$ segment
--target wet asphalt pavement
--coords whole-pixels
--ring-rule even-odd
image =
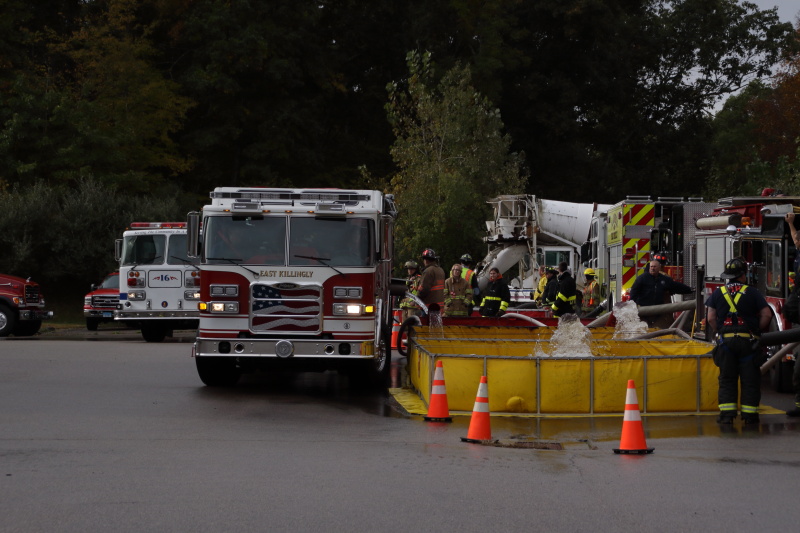
[[[461,443],[468,430],[469,416],[456,416],[451,424],[433,424],[406,413],[390,394],[354,388],[347,377],[335,373],[245,376],[238,386],[227,390],[204,387],[197,377],[190,354],[193,332],[182,332],[163,343],[145,343],[136,330],[98,330],[48,332],[30,339],[0,338],[0,531],[82,531],[113,528],[117,531],[431,531],[435,530],[488,531],[550,530],[561,531],[686,531],[793,530],[800,518],[795,501],[800,471],[800,426],[783,415],[764,415],[760,426],[719,428],[712,416],[644,416],[647,444],[656,450],[648,456],[617,456],[611,450],[619,445],[621,417],[544,418],[492,417],[492,436],[502,444],[535,443],[538,449]],[[792,404],[792,396],[765,391],[765,402],[784,410]],[[401,383],[404,359],[395,359],[394,381]]]

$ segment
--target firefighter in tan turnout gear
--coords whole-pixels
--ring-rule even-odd
[[[464,317],[469,316],[472,309],[472,301],[473,291],[469,282],[462,277],[462,265],[459,262],[451,267],[451,277],[445,281],[445,299],[444,316],[451,317],[455,317],[460,316]]]
[[[406,291],[414,296],[418,296],[421,285],[421,275],[419,271],[419,267],[417,261],[409,260],[404,265],[407,270],[408,276],[406,280]],[[400,307],[403,313],[402,318],[404,322],[409,317],[419,315],[421,309],[418,303],[413,298],[407,297],[400,302]]]

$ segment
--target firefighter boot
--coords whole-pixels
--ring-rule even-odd
[[[720,424],[733,424],[734,420],[737,415],[736,411],[721,411],[716,421]]]
[[[748,413],[742,415],[742,419],[744,424],[747,425],[754,425],[759,424],[760,420],[759,419],[759,415],[756,413]]]

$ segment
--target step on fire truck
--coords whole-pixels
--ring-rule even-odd
[[[776,196],[756,196],[752,197],[732,197],[720,199],[717,207],[707,216],[697,220],[697,243],[698,263],[705,266],[704,293],[708,295],[725,282],[720,277],[728,260],[741,256],[749,265],[748,284],[755,286],[765,297],[773,313],[773,318],[770,331],[782,331],[793,326],[782,317],[782,309],[789,292],[790,276],[797,251],[795,247],[784,214],[800,211],[800,197]],[[790,380],[794,362],[787,360],[771,368],[771,382],[778,392],[791,391]],[[800,215],[795,222],[800,227]]]
[[[211,204],[188,215],[189,256],[200,258],[200,324],[193,350],[200,379],[208,386],[234,386],[242,373],[263,369],[323,371],[330,369],[355,371],[356,377],[383,386],[388,383],[391,358],[391,296],[404,293],[404,284],[393,294],[391,279],[394,222],[397,214],[393,197],[377,191],[326,189],[321,190],[221,187],[211,192]]]
[[[120,266],[119,271],[120,288],[115,320],[140,328],[144,340],[148,342],[161,342],[176,329],[197,329],[199,310],[198,309],[200,277],[199,269],[187,256],[186,222],[138,222],[131,224],[129,229],[123,233],[123,238],[116,241],[115,254]]]

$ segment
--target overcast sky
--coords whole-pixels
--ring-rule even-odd
[[[797,16],[800,11],[800,2],[797,0],[746,0],[759,6],[760,9],[768,9],[778,6],[778,14],[781,20],[787,22],[796,23]]]

